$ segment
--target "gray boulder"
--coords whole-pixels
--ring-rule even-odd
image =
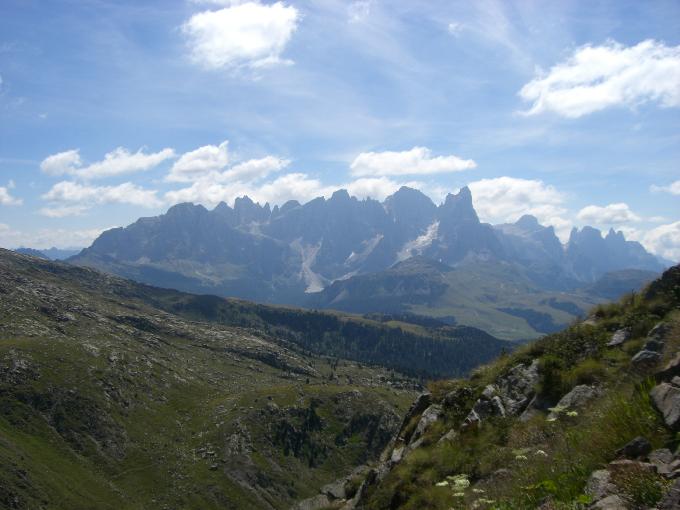
[[[625,510],[630,508],[629,504],[621,497],[617,495],[611,495],[594,503],[590,508],[594,509],[603,510]]]
[[[623,328],[614,332],[610,340],[606,345],[609,347],[613,347],[620,346],[630,338],[631,332],[629,328]]]
[[[585,492],[586,494],[591,496],[596,501],[604,498],[616,492],[617,489],[615,484],[611,481],[611,475],[610,471],[602,469],[604,470],[597,470],[592,473],[586,485]]]
[[[591,400],[599,396],[600,392],[596,387],[585,385],[577,385],[570,392],[563,396],[557,404],[556,409],[563,411],[574,410],[582,407]],[[549,419],[558,417],[559,412],[553,411],[548,416]]]
[[[662,415],[667,426],[674,431],[680,430],[680,388],[668,383],[661,383],[651,390],[650,395],[655,406]]]
[[[677,353],[675,357],[665,365],[665,367],[655,375],[656,381],[666,381],[672,379],[673,377],[680,376],[680,353]]]
[[[631,362],[635,367],[642,368],[654,365],[660,361],[661,356],[658,352],[650,350],[643,349],[636,354],[631,360]]]
[[[647,439],[641,436],[638,436],[632,440],[616,452],[619,455],[631,459],[635,459],[646,456],[648,454],[652,451],[652,446]]]
[[[441,406],[434,404],[428,407],[423,413],[413,434],[410,439],[409,444],[413,443],[417,440],[421,438],[428,428],[434,423],[440,419],[443,414],[443,410]]]

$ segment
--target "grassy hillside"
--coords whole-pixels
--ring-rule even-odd
[[[527,340],[558,331],[580,317],[591,307],[606,298],[593,291],[584,292],[575,290],[569,292],[547,291],[535,282],[527,270],[518,265],[500,262],[480,262],[468,263],[455,269],[416,256],[383,272],[358,276],[334,283],[322,292],[312,297],[312,303],[316,306],[354,312],[412,313],[417,315],[433,317],[484,330],[496,337],[508,340]],[[622,275],[617,288],[624,287],[629,281]],[[639,280],[635,281],[628,289],[639,288]],[[605,286],[610,292],[615,292],[611,285]]]
[[[677,508],[680,483],[673,480],[680,474],[677,423],[671,423],[652,396],[663,386],[669,389],[679,381],[670,379],[680,373],[680,266],[675,266],[643,292],[626,296],[620,302],[596,307],[586,321],[542,339],[475,371],[470,378],[432,383],[431,394],[415,404],[379,465],[369,474],[354,507],[372,509],[461,509],[472,508],[505,509],[559,509],[598,508],[652,508],[666,498],[663,508]],[[671,401],[668,408],[680,413],[680,401]],[[667,362],[676,363],[671,370],[661,371]]]
[[[261,331],[189,320],[160,310],[131,295],[151,291],[124,280],[91,271],[2,251],[0,255],[0,508],[38,509],[145,508],[285,508],[378,454],[394,432],[414,390],[414,382],[394,372],[334,358],[316,356],[286,347]]]

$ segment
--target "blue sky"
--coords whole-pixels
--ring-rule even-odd
[[[159,214],[178,201],[202,202],[208,207],[246,193],[261,202],[280,203],[290,198],[304,201],[344,186],[357,196],[382,199],[403,184],[419,187],[437,202],[463,185],[470,185],[481,219],[496,224],[531,212],[566,238],[571,227],[588,224],[621,230],[659,255],[680,260],[680,4],[676,2],[508,2],[287,0],[283,2],[229,0],[207,1],[3,0],[0,6],[0,246],[85,246],[103,229],[130,223],[139,217]]]

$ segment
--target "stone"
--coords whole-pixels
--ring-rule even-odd
[[[600,500],[616,492],[616,485],[612,482],[610,470],[595,470],[589,478],[586,485],[585,492],[586,494],[591,496],[595,500]]]
[[[613,472],[618,472],[632,470],[635,472],[645,471],[650,474],[654,474],[656,470],[655,466],[649,463],[635,460],[627,459],[619,459],[609,463],[609,470]]]
[[[677,353],[675,357],[665,365],[663,369],[655,374],[656,381],[666,381],[672,379],[673,377],[680,376],[680,353]]]
[[[606,345],[608,347],[613,347],[620,346],[630,338],[631,332],[629,328],[623,328],[614,332],[610,340]]]
[[[440,443],[453,441],[458,435],[458,432],[454,429],[452,428],[438,440],[438,444]]]
[[[639,367],[651,366],[659,362],[661,358],[659,352],[648,350],[643,349],[636,354],[631,360],[631,362],[634,366]]]
[[[654,326],[647,334],[647,338],[662,341],[664,341],[669,332],[670,332],[671,328],[670,324],[662,322]]]
[[[662,352],[665,344],[663,341],[660,341],[655,339],[651,339],[646,342],[643,348],[643,350],[658,352],[658,353]]]
[[[332,504],[331,500],[325,494],[321,494],[316,496],[303,500],[297,503],[294,510],[319,510],[324,509],[328,507]]]
[[[420,438],[433,423],[440,419],[443,414],[443,410],[441,406],[434,404],[432,404],[424,411],[413,434],[410,439],[409,444]]]
[[[346,499],[346,493],[345,489],[346,479],[340,479],[326,485],[321,488],[321,493],[332,499],[338,500],[339,499]]]
[[[657,510],[677,510],[680,506],[680,479],[677,479],[671,487],[666,494],[657,505]]]
[[[561,398],[556,407],[561,410],[571,410],[583,407],[586,403],[599,395],[599,390],[593,386],[583,385],[576,386],[568,393]],[[550,419],[558,417],[558,413],[552,411],[548,417]]]
[[[617,495],[611,495],[594,503],[590,508],[594,509],[603,510],[624,510],[630,508],[627,502],[621,497]]]
[[[432,403],[432,396],[428,391],[419,395],[413,403],[407,412],[403,420],[400,429],[400,433],[407,426],[414,417],[423,413]],[[410,440],[410,437],[403,437],[402,439],[406,441]]]
[[[662,415],[665,423],[672,430],[676,431],[680,430],[680,388],[667,383],[661,383],[651,390],[650,395],[655,406]]]
[[[648,457],[648,462],[656,467],[657,473],[665,477],[670,477],[674,470],[671,465],[674,459],[672,452],[668,449],[659,449],[650,453]]]
[[[642,436],[638,436],[632,440],[616,452],[619,455],[631,459],[635,459],[646,456],[648,454],[652,451],[652,447],[648,440]]]

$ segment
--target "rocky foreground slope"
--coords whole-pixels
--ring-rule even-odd
[[[378,463],[369,467],[357,490],[358,480],[341,481],[298,506],[307,510],[318,508],[369,509],[610,509],[680,509],[680,266],[673,267],[641,293],[627,296],[620,303],[598,306],[587,320],[543,339],[474,372],[470,378],[431,383],[430,391],[417,398]]]

